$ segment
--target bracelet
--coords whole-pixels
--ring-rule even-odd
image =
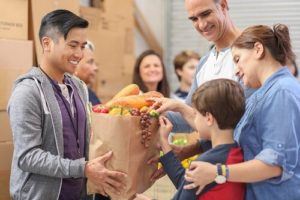
[[[226,180],[228,179],[229,175],[229,169],[227,165],[222,165],[222,175],[225,176]]]
[[[217,175],[223,175],[222,169],[222,165],[219,163],[216,164],[217,168]]]
[[[223,176],[226,177],[226,166],[225,165],[221,165],[222,173]]]
[[[217,166],[217,175],[221,175],[225,177],[226,179],[227,180],[229,176],[229,169],[227,165],[222,164],[218,163]]]

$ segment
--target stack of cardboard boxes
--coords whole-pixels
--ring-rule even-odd
[[[126,85],[131,83],[134,63],[135,59],[134,50],[134,31],[133,0],[124,0],[120,1],[116,0],[100,0],[102,1],[98,4],[99,8],[83,7],[80,8],[80,15],[91,23],[88,32],[88,37],[95,45],[95,55],[99,68],[97,80],[97,84],[94,88],[103,103],[112,98],[118,91]]]
[[[33,59],[32,50],[33,50],[32,41],[28,40],[28,0],[0,0],[0,7],[3,8],[0,14],[0,82],[1,80],[0,89],[0,133],[0,156],[1,160],[0,165],[0,199],[4,200],[9,198],[9,180],[12,156],[13,152],[12,135],[10,128],[8,116],[6,109],[13,85],[14,80],[20,75],[26,72],[32,65],[32,57]]]

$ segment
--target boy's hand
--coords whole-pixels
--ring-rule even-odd
[[[193,189],[198,187],[198,189],[196,193],[198,195],[206,185],[214,181],[214,180],[216,176],[217,167],[214,165],[210,163],[201,161],[193,161],[190,166],[188,170],[186,172],[185,177],[186,181],[190,182],[190,184],[184,186],[184,189]]]
[[[173,127],[172,123],[165,117],[161,115],[159,119],[160,127],[158,131],[160,136],[160,143],[162,151],[166,154],[167,153],[172,150],[168,141],[168,137]]]
[[[165,117],[164,116],[160,116],[159,119],[160,126],[158,131],[160,136],[161,140],[168,140],[169,135],[173,127],[172,123]]]

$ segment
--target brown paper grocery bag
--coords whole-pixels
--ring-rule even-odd
[[[136,193],[141,193],[148,189],[153,184],[150,180],[150,176],[157,168],[157,166],[147,164],[147,161],[154,156],[159,154],[157,147],[159,137],[157,133],[158,127],[158,120],[153,119],[150,129],[152,133],[149,145],[150,145],[147,149],[141,142],[141,138],[140,117],[128,116],[113,116],[106,114],[96,113],[92,113],[92,131],[89,148],[89,158],[90,160],[104,154],[109,151],[113,151],[113,155],[112,159],[108,161],[107,166],[108,169],[121,171],[129,175],[126,181],[127,185],[126,192],[119,195],[108,193],[112,200],[125,200],[132,199]],[[88,193],[91,194],[96,192],[95,185],[88,181]]]

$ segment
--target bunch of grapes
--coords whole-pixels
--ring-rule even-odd
[[[143,108],[139,110],[139,109],[134,108],[130,110],[130,114],[133,116],[140,116],[141,137],[141,142],[147,149],[149,146],[150,142],[152,133],[150,130],[151,122],[151,118],[156,118],[160,115],[154,110],[144,109]]]
[[[141,142],[147,149],[149,146],[149,145],[151,138],[151,134],[152,134],[150,130],[151,122],[151,115],[150,117],[149,113],[145,112],[141,112],[140,124],[142,132],[141,133],[142,137]]]
[[[141,113],[140,112],[138,109],[131,109],[130,112],[131,115],[134,116],[140,116]]]

